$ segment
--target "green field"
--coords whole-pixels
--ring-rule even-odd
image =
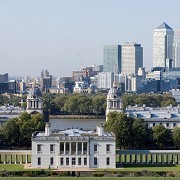
[[[122,180],[122,179],[125,180],[168,180],[170,179],[175,180],[179,180],[180,178],[178,177],[171,177],[173,178],[169,177],[125,177],[119,178],[121,177],[117,178],[109,177],[110,178],[105,177],[99,178],[101,177],[94,178],[96,177],[58,177],[60,178],[52,177],[46,177],[48,178],[44,177],[40,178],[39,177],[37,178],[31,177],[33,178],[29,177],[26,177],[25,176],[26,180],[53,180],[51,179],[56,180],[100,180],[98,179],[107,180],[119,180],[117,179]],[[7,177],[9,178],[5,177],[7,178],[0,178],[0,179],[17,180],[23,180],[24,178],[23,176],[22,178],[16,177],[18,178],[14,177]]]
[[[125,165],[124,168],[108,169],[106,170],[109,171],[141,171],[145,170],[150,171],[180,171],[180,165],[167,165],[169,164],[163,165],[149,165],[143,164],[145,165]],[[32,170],[40,170],[38,169],[23,169],[24,166],[20,164],[0,164],[0,171],[4,169],[8,171],[15,171]],[[93,170],[101,171],[105,171],[105,169],[95,169]],[[48,168],[47,170],[49,170]]]

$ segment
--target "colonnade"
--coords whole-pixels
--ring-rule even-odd
[[[166,164],[180,164],[180,150],[176,151],[177,150],[171,150],[173,151],[167,150],[168,151],[164,150],[160,151],[161,150],[143,150],[145,151],[137,150],[118,150],[117,153],[120,165],[121,164]]]
[[[31,150],[23,150],[25,151],[21,150],[0,150],[0,163],[7,164],[25,164],[30,163],[31,159],[30,161],[31,157]]]
[[[60,145],[60,154],[65,154],[63,155],[71,154],[69,155],[77,154],[75,155],[84,154],[88,154],[89,150],[89,147],[87,142],[61,142]]]

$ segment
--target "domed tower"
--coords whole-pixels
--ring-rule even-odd
[[[106,116],[106,121],[107,119],[107,115],[109,112],[113,112],[115,111],[120,112],[124,111],[122,109],[121,92],[119,88],[118,89],[117,83],[114,83],[113,86],[114,87],[110,89],[107,96],[107,101]]]
[[[36,113],[40,113],[43,114],[43,103],[41,90],[37,87],[34,86],[29,92],[27,96],[27,106],[26,111],[30,114]]]

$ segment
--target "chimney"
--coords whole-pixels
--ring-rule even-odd
[[[45,136],[50,136],[51,134],[51,124],[50,123],[46,123],[45,128]]]
[[[99,124],[98,126],[97,124],[97,132],[98,136],[103,136],[104,134],[104,125],[103,124]]]

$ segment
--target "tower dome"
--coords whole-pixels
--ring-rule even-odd
[[[107,99],[110,99],[115,98],[115,99],[120,97],[121,95],[121,91],[118,87],[117,82],[116,84],[114,81],[113,86],[108,92]]]
[[[31,114],[35,113],[39,113],[43,114],[43,103],[42,94],[40,88],[39,88],[34,85],[29,92],[27,98],[27,106],[26,111]]]

